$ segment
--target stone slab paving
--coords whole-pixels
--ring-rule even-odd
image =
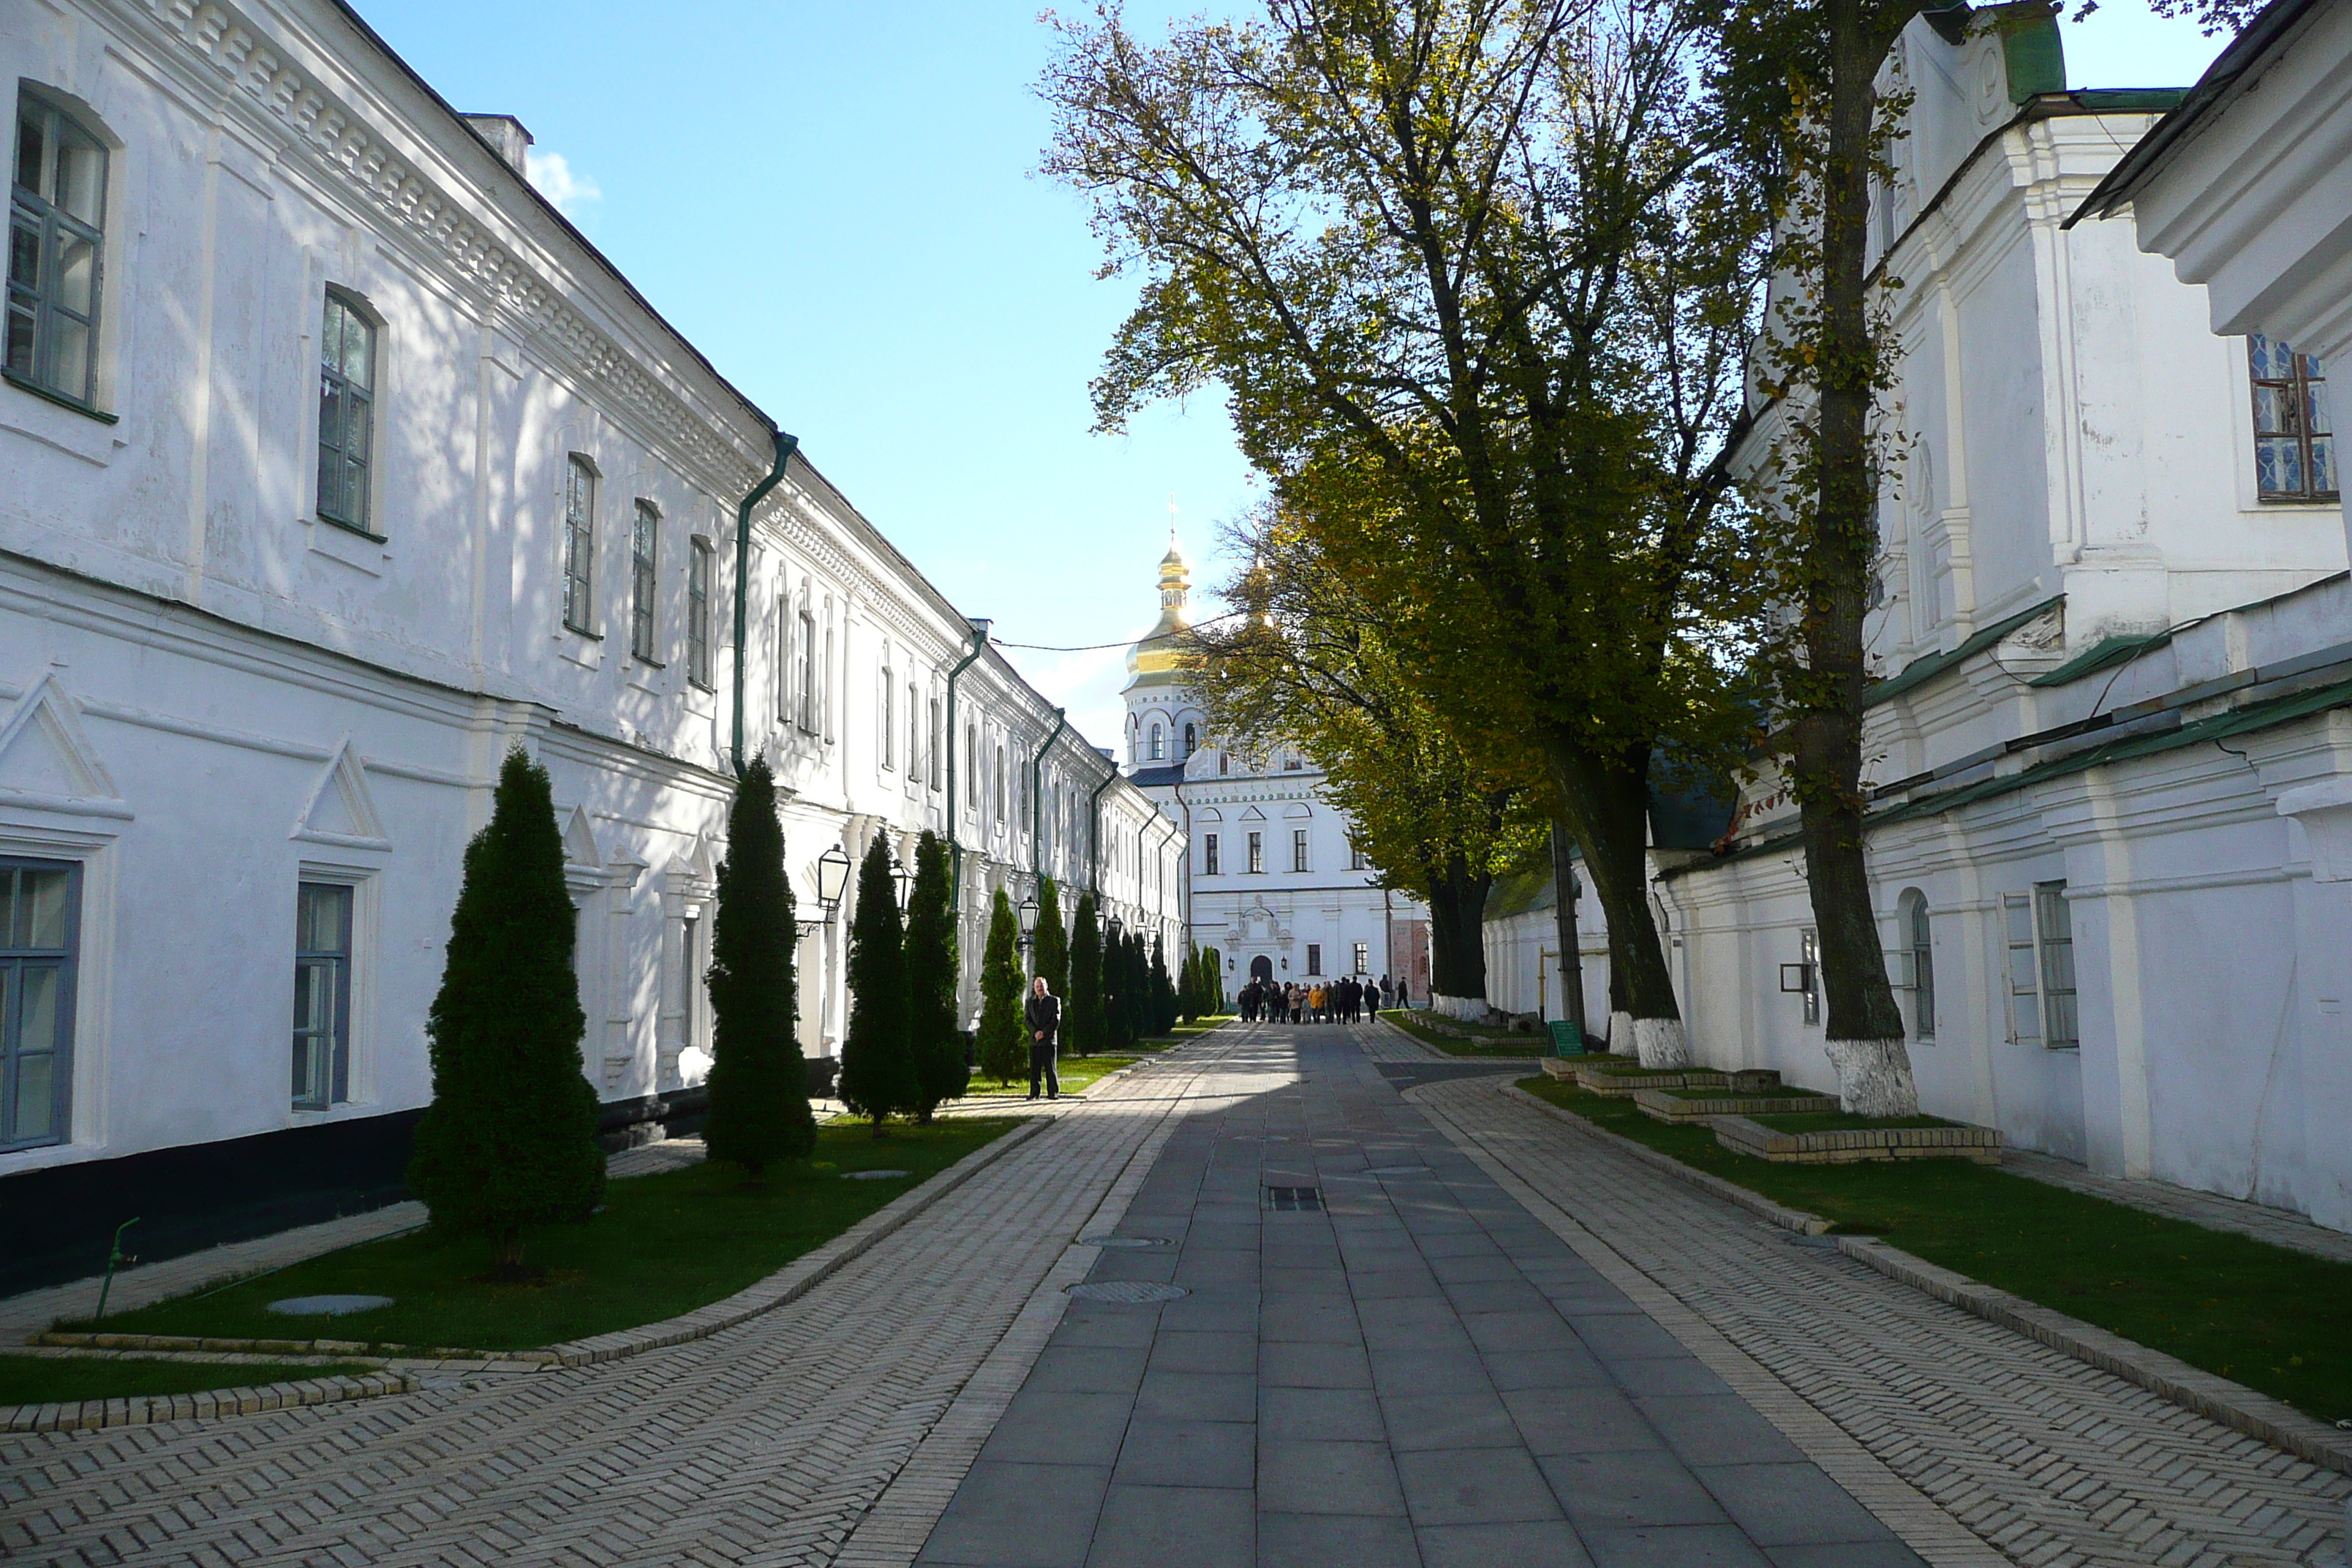
[[[898,1544],[878,1539],[864,1561],[907,1563],[961,1473],[955,1453],[975,1451],[992,1382],[1001,1403],[1027,1370],[1020,1336],[1041,1345],[1063,1300],[1055,1275],[1076,1278],[1071,1247],[1132,1167],[1148,1163],[1175,1110],[1195,1105],[1198,1077],[1227,1046],[1213,1036],[1108,1099],[1068,1106],[1055,1127],[994,1163],[794,1304],[693,1343],[578,1370],[446,1377],[422,1392],[340,1406],[77,1433],[0,1437],[0,1559],[28,1563],[830,1563],[896,1492]]]
[[[1683,1342],[1694,1346],[1800,1444],[1823,1456],[1846,1448],[1860,1475],[1880,1469],[2018,1562],[2051,1568],[2336,1563],[2351,1479],[2308,1464],[2103,1372],[1879,1275],[1825,1244],[1767,1224],[1476,1080],[1434,1084],[1411,1091],[1434,1121],[1570,1242],[1577,1255],[1626,1289]],[[1868,1479],[1848,1483],[1867,1498]]]
[[[1123,1235],[1168,1246],[1102,1250],[1087,1280],[1173,1285],[1188,1293],[1167,1303],[1073,1302],[979,1453],[919,1558],[922,1564],[1045,1568],[1497,1564],[1889,1568],[1924,1559],[1727,1384],[1402,1100],[1346,1030],[1278,1027],[1244,1033],[1199,1109],[1173,1131],[1118,1226]],[[1318,1188],[1321,1207],[1270,1207],[1270,1190]]]
[[[2014,1149],[2005,1152],[2001,1168],[2031,1179],[2126,1205],[2150,1213],[2213,1229],[2235,1232],[2261,1241],[2338,1262],[2352,1263],[2352,1234],[2326,1228],[2289,1211],[2153,1180],[2137,1181],[2097,1174],[2078,1164],[2039,1152]]]

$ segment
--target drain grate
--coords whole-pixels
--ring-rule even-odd
[[[1323,1207],[1321,1190],[1316,1186],[1268,1186],[1264,1189],[1266,1207],[1278,1211],[1321,1211]]]
[[[1071,1298],[1089,1301],[1136,1304],[1166,1302],[1184,1298],[1191,1292],[1184,1287],[1149,1281],[1114,1279],[1073,1284],[1066,1291]]]
[[[1100,1235],[1079,1237],[1078,1245],[1108,1248],[1133,1249],[1162,1247],[1171,1245],[1167,1238],[1116,1235]]]

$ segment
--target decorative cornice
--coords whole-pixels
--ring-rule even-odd
[[[717,424],[642,367],[635,356],[565,300],[560,289],[467,215],[461,204],[394,151],[362,116],[289,65],[276,50],[268,30],[214,0],[119,0],[126,11],[151,21],[215,75],[283,125],[321,166],[342,178],[347,194],[431,254],[509,316],[533,343],[643,423],[690,463],[738,490],[749,489],[765,470],[745,449],[725,437]]]

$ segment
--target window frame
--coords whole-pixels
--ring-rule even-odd
[[[1307,978],[1323,978],[1321,965],[1321,942],[1310,942],[1306,944],[1305,973]]]
[[[1206,876],[1220,876],[1219,836],[1216,832],[1204,833],[1202,874]]]
[[[11,384],[44,398],[112,424],[117,418],[99,406],[107,279],[106,221],[113,187],[115,144],[78,110],[29,81],[19,81],[13,124],[9,213],[10,247],[5,275],[0,285],[0,374]],[[54,195],[57,167],[67,139],[85,142],[97,155],[96,223],[74,216]],[[88,246],[90,258],[87,311],[75,310],[58,300],[61,245],[69,238]],[[58,315],[81,327],[85,336],[82,385],[78,392],[60,384],[55,366]],[[23,157],[23,135],[28,118],[40,120],[43,168],[35,174],[47,189],[25,186],[16,180]],[[20,312],[29,314],[31,350],[26,370],[10,364],[7,343]],[[15,265],[16,234],[21,230],[31,233],[39,272],[29,284],[19,282]]]
[[[374,422],[376,398],[382,377],[382,319],[362,295],[348,288],[330,283],[322,289],[320,331],[321,395],[315,444],[314,514],[320,521],[381,542],[385,537],[373,522],[376,443]],[[366,384],[354,391],[346,368],[340,363],[331,370],[325,359],[330,327],[338,310],[364,329],[367,351]],[[336,382],[341,417],[331,446],[342,479],[337,500],[348,500],[355,487],[357,515],[345,515],[331,506],[326,471],[330,444],[325,394],[330,378]],[[357,487],[352,485],[351,432],[353,405],[358,405],[357,423],[365,433],[364,454],[357,461]],[[339,326],[334,336],[341,341],[344,331]]]
[[[799,637],[795,725],[803,734],[816,734],[818,726],[817,648],[815,616],[804,601],[796,613],[795,630]]]
[[[2066,881],[2060,879],[2033,884],[2036,976],[2039,988],[2043,1047],[2052,1050],[2080,1049],[2079,1000],[2071,924],[2071,907],[2065,897]],[[2063,981],[2053,973],[2063,969]]]
[[[1157,762],[1165,761],[1163,727],[1156,721],[1149,725],[1149,761]]]
[[[59,918],[65,943],[59,948],[16,947],[14,929],[0,929],[0,967],[10,978],[0,993],[0,1154],[66,1144],[72,1141],[73,1082],[76,1063],[78,985],[81,956],[81,904],[83,861],[11,854],[0,856],[0,873],[10,876],[8,897],[2,907],[12,920],[16,889],[15,874],[25,871],[64,872],[66,891]],[[35,963],[57,973],[57,1007],[50,1045],[46,1050],[26,1051],[22,1038],[24,989],[18,977]],[[49,1058],[49,1118],[46,1132],[27,1137],[16,1134],[25,1059],[31,1056]]]
[[[349,881],[306,878],[298,879],[294,956],[296,1016],[292,1037],[297,1062],[300,1061],[306,1034],[315,1040],[320,1031],[304,1027],[299,1008],[303,994],[301,976],[306,966],[327,967],[332,977],[333,1020],[327,1032],[323,1097],[308,1099],[299,1088],[290,1093],[290,1110],[323,1113],[350,1101],[352,972],[355,966],[359,889]],[[313,891],[340,895],[341,911],[340,947],[329,949],[303,947],[303,898]],[[311,1058],[314,1079],[318,1064],[315,1056]]]
[[[562,614],[563,628],[585,637],[599,637],[594,623],[596,514],[602,474],[593,458],[582,452],[570,452],[566,458],[562,568]]]
[[[897,738],[896,719],[896,683],[893,671],[886,659],[880,667],[878,679],[880,744],[879,766],[882,771],[895,772]]]
[[[1306,874],[1311,872],[1308,830],[1303,827],[1292,829],[1292,874]]]
[[[2324,363],[2263,334],[2254,332],[2246,339],[2254,487],[2257,501],[2265,505],[2326,504],[2341,500],[2340,458],[2326,398],[2327,378]],[[2297,489],[2265,488],[2263,479],[2263,458],[2266,443],[2291,442],[2301,484]],[[2336,484],[2323,489],[2315,485],[2315,445],[2325,442],[2324,462]],[[2267,374],[2263,359],[2273,350],[2287,354],[2285,375]],[[2284,425],[2266,430],[2263,415],[2266,400],[2287,414]],[[2319,418],[2326,421],[2326,429],[2312,428]]]
[[[1361,974],[1369,973],[1369,942],[1357,942],[1352,944],[1353,967],[1349,973],[1355,974]]]
[[[1247,869],[1250,874],[1265,874],[1264,857],[1264,834],[1262,830],[1249,830],[1246,836]]]
[[[1933,942],[1932,914],[1924,895],[1914,889],[1902,902],[1904,950],[1907,954],[1908,987],[1913,994],[1912,1033],[1914,1040],[1931,1043],[1936,1037],[1936,993],[1932,949]]]
[[[634,498],[631,540],[631,650],[636,660],[658,668],[664,667],[657,651],[658,561],[661,512],[658,505],[646,497]]]
[[[698,536],[689,540],[688,593],[688,680],[705,691],[714,689],[710,605],[716,553],[710,542]]]

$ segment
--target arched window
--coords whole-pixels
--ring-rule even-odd
[[[1913,994],[1913,1032],[1916,1038],[1933,1039],[1936,1030],[1931,916],[1923,894],[1913,889],[1902,897],[1902,934],[1907,955],[1908,980]]]
[[[1164,760],[1163,728],[1156,721],[1150,726],[1150,759],[1155,761]]]
[[[1188,723],[1183,726],[1181,759],[1188,761],[1196,749],[1197,740],[1197,727],[1193,724]]]

